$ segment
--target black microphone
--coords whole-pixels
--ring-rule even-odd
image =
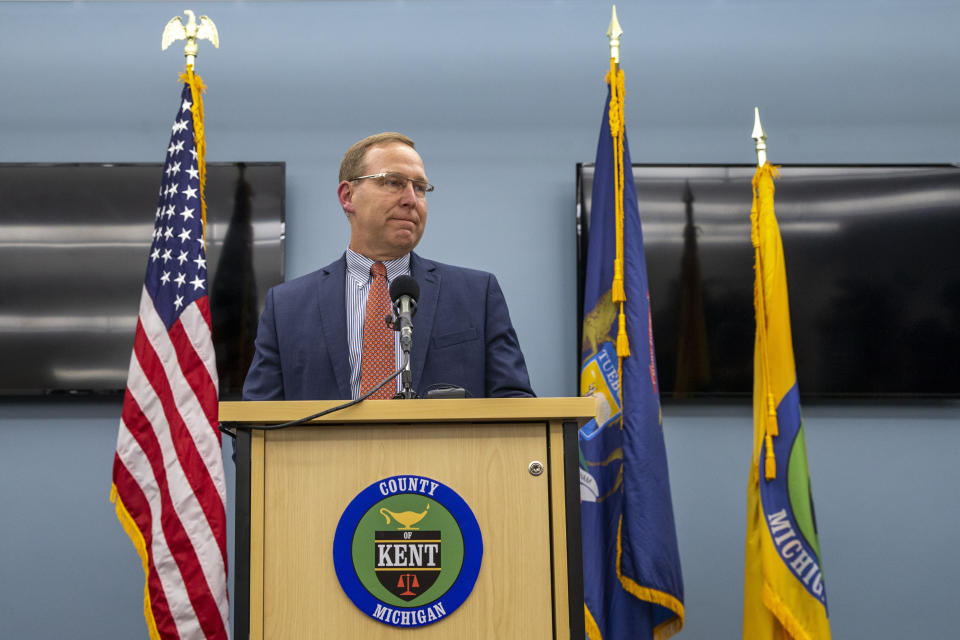
[[[413,277],[406,275],[400,275],[391,283],[389,292],[394,305],[394,310],[399,322],[397,329],[401,334],[401,346],[406,352],[411,348],[412,338],[412,316],[416,311],[416,306],[419,295],[419,285]]]
[[[400,396],[406,398],[411,398],[415,397],[412,387],[412,375],[410,369],[410,352],[412,348],[412,317],[416,311],[420,290],[418,282],[412,277],[407,275],[400,275],[390,284],[390,297],[393,302],[395,314],[398,320],[394,325],[395,329],[400,331],[400,345],[405,357],[406,365],[402,374],[402,389]]]

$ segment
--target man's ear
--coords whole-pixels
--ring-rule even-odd
[[[337,188],[337,193],[340,204],[347,215],[356,212],[352,202],[353,194],[353,184],[348,181],[341,181]]]

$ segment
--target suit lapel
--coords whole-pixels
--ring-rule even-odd
[[[331,361],[340,398],[348,398],[352,396],[350,385],[350,370],[347,337],[345,293],[345,272],[346,268],[345,257],[343,257],[324,268],[318,285],[320,317],[323,337]],[[318,380],[317,384],[324,384]]]
[[[413,344],[411,356],[411,370],[413,387],[418,388],[426,358],[437,306],[441,281],[440,275],[434,263],[413,253],[411,257],[411,274],[420,284],[420,297],[418,301],[416,314],[413,319]]]

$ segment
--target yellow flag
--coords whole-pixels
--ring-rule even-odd
[[[812,499],[792,347],[784,254],[774,210],[774,183],[776,168],[766,164],[758,169],[753,181],[754,198],[751,214],[751,233],[755,254],[755,287],[756,336],[754,360],[754,438],[747,497],[743,639],[755,640],[790,638],[797,640],[826,640],[831,638],[825,584]]]

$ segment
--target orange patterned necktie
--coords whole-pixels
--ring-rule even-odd
[[[392,313],[389,299],[385,265],[381,262],[375,262],[371,267],[373,280],[367,297],[361,358],[361,377],[360,394],[363,395],[396,371],[395,358],[394,332],[386,323],[384,318]],[[395,384],[387,384],[371,397],[371,399],[391,399],[395,394]]]

